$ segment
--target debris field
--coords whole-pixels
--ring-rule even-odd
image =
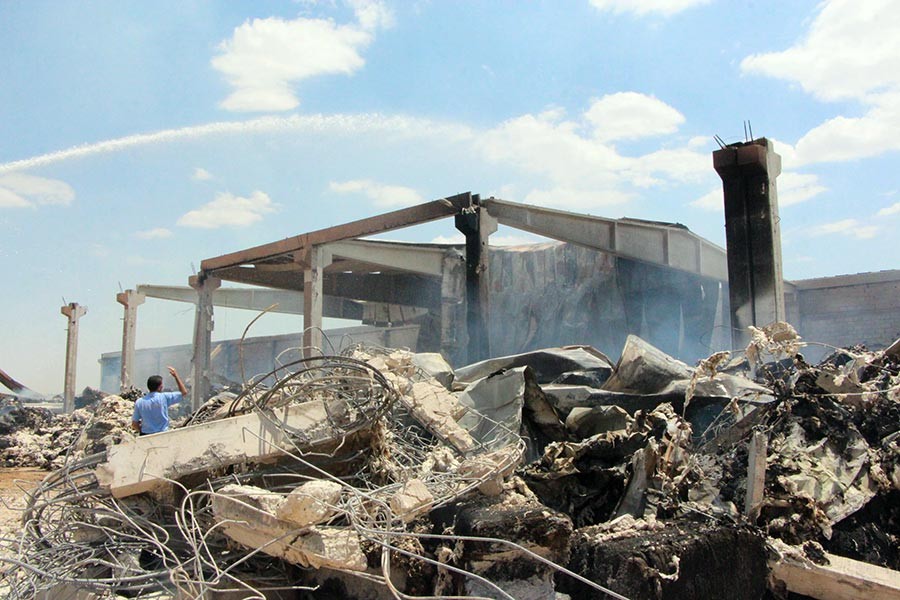
[[[754,329],[750,345],[742,354],[716,353],[693,368],[630,335],[616,363],[588,345],[554,348],[484,361],[453,370],[440,355],[354,345],[339,355],[300,359],[253,378],[239,394],[219,393],[168,433],[134,437],[129,431],[132,400],[110,395],[66,417],[8,403],[0,412],[0,459],[7,465],[34,465],[53,470],[29,496],[20,529],[3,539],[0,585],[6,598],[502,598],[506,599],[677,598],[899,597],[900,580],[900,341],[886,350],[840,349],[816,366],[804,362],[802,341],[788,324]]]

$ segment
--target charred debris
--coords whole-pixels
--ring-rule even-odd
[[[555,348],[489,360],[454,370],[439,355],[357,346],[339,355],[302,359],[255,378],[239,393],[219,393],[170,432],[137,438],[128,433],[130,401],[111,395],[69,417],[36,416],[32,409],[6,406],[0,440],[4,461],[20,464],[37,453],[40,465],[57,467],[30,496],[20,530],[5,534],[1,585],[7,598],[89,598],[93,597],[260,598],[677,598],[898,597],[900,550],[900,343],[877,353],[861,348],[839,350],[816,366],[804,362],[801,340],[788,324],[751,329],[750,346],[738,356],[718,352],[692,368],[631,335],[616,363],[589,346]],[[63,453],[46,458],[35,447],[64,446]]]

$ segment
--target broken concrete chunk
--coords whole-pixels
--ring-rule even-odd
[[[247,485],[227,484],[218,491],[225,495],[240,501],[269,514],[274,515],[284,500],[284,497],[278,494],[262,488]]]
[[[395,516],[399,516],[405,522],[410,522],[420,515],[428,512],[433,505],[434,497],[428,489],[423,481],[419,479],[410,479],[391,498],[389,502],[390,507]]]
[[[323,527],[298,528],[295,524],[280,520],[271,515],[224,494],[214,494],[211,503],[215,520],[220,524],[220,531],[239,544],[302,566],[362,571],[366,569],[366,560],[360,546],[360,540],[354,529],[349,528]]]
[[[468,458],[457,469],[458,474],[471,482],[481,480],[478,490],[488,496],[496,496],[502,492],[502,481],[511,474],[521,461],[522,457],[521,448],[517,445],[511,445],[495,451]],[[465,488],[469,483],[462,483]]]
[[[457,415],[464,411],[456,397],[435,380],[414,383],[410,394],[401,396],[401,401],[410,411],[414,417],[433,433],[451,444],[462,453],[466,453],[476,449],[478,445],[471,435],[461,426],[457,422]]]
[[[304,527],[325,522],[336,514],[336,506],[340,500],[342,486],[337,482],[325,480],[313,480],[305,483],[292,490],[278,507],[275,512],[276,517],[300,527]]]

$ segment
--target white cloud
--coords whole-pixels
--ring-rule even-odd
[[[594,127],[594,134],[596,138],[604,141],[636,139],[674,133],[685,120],[684,116],[677,110],[654,97],[635,92],[623,92],[607,95],[594,101],[584,116]]]
[[[33,206],[30,202],[18,194],[10,190],[0,187],[0,208],[25,208]]]
[[[248,21],[235,29],[231,38],[222,42],[219,47],[220,54],[211,60],[212,66],[223,74],[234,90],[221,104],[222,108],[233,111],[282,111],[294,109],[299,103],[294,87],[297,82],[317,75],[330,74],[351,74],[366,64],[359,52],[370,44],[377,30],[391,25],[393,21],[390,12],[380,1],[355,0],[350,3],[356,15],[357,23],[339,25],[331,20],[308,18],[289,20],[273,17]]]
[[[761,74],[799,83],[804,90],[823,100],[863,99],[870,94],[895,89],[900,83],[900,21],[897,17],[897,5],[895,0],[828,0],[820,5],[821,10],[812,22],[805,38],[785,51],[747,56],[740,65],[745,72]]]
[[[384,3],[379,0],[348,0],[348,4],[353,8],[356,17],[361,28],[367,31],[374,31],[378,29],[387,29],[394,26],[395,20],[392,12]]]
[[[712,161],[710,153],[696,151],[689,148],[677,148],[675,149],[663,149],[638,157],[633,172],[633,182],[637,185],[644,187],[651,185],[657,185],[663,182],[659,177],[678,182],[696,182],[709,176],[712,166]]]
[[[692,150],[707,150],[711,151],[713,143],[713,139],[708,136],[695,136],[690,138],[687,144],[687,147]]]
[[[685,147],[666,148],[640,156],[625,156],[606,140],[591,135],[596,125],[624,107],[621,93],[594,100],[591,108],[578,120],[568,120],[561,109],[553,109],[537,114],[527,114],[509,120],[486,132],[476,141],[476,146],[489,161],[510,165],[532,176],[540,176],[550,181],[546,189],[536,189],[527,194],[526,201],[585,209],[627,202],[634,195],[627,187],[646,187],[700,180],[709,175],[711,160],[708,153]],[[674,131],[681,116],[676,110],[651,97],[635,94],[640,100],[633,102],[638,118],[634,123],[652,112],[658,117],[649,119],[654,125],[645,130],[656,135]],[[617,139],[637,135],[637,125],[629,125],[603,133]]]
[[[638,16],[645,16],[651,14],[657,14],[663,16],[670,16],[687,9],[706,4],[711,0],[590,0],[591,5],[599,10],[617,13],[631,13]]]
[[[198,167],[194,171],[191,178],[196,181],[207,181],[213,179],[213,175],[205,169]]]
[[[135,237],[146,240],[159,239],[165,239],[173,236],[173,232],[166,228],[155,228],[150,230],[140,231],[135,233]]]
[[[845,161],[877,156],[889,151],[900,150],[900,91],[895,93],[882,95],[873,99],[874,104],[862,117],[852,117],[838,116],[827,121],[807,132],[796,144],[798,164]]]
[[[334,192],[341,193],[361,193],[374,201],[375,206],[382,207],[399,207],[410,206],[426,201],[418,192],[411,188],[400,186],[384,184],[366,179],[341,182],[330,182],[329,189]]]
[[[877,216],[891,216],[896,214],[900,214],[900,201],[890,206],[881,209],[877,212]]]
[[[612,186],[619,178],[619,174],[633,166],[634,161],[618,154],[614,148],[578,134],[578,124],[570,121],[560,121],[558,111],[534,115],[529,114],[512,119],[485,133],[478,142],[480,149],[489,160],[513,165],[525,171],[546,176],[558,184],[580,184],[591,187]]]
[[[818,176],[811,174],[803,174],[791,172],[784,172],[776,179],[778,200],[779,206],[791,206],[805,201],[827,191],[827,188],[820,184],[818,180]]]
[[[797,83],[807,92],[824,101],[857,100],[865,107],[862,116],[837,116],[826,121],[805,134],[797,141],[795,166],[828,161],[843,161],[878,155],[888,151],[900,149],[900,21],[897,17],[897,3],[893,0],[873,0],[863,3],[847,0],[829,0],[823,2],[805,37],[787,50],[747,56],[740,65],[744,72],[764,75]]]
[[[472,138],[474,132],[467,126],[405,116],[392,116],[376,114],[345,114],[319,115],[293,115],[286,117],[263,117],[241,121],[227,121],[167,130],[146,134],[138,134],[74,147],[28,158],[0,164],[0,174],[40,167],[70,160],[117,152],[131,148],[198,139],[219,135],[243,135],[298,132],[307,133],[337,133],[358,135],[376,133],[416,138],[429,138],[447,141],[458,141]]]
[[[37,205],[55,205],[66,206],[70,204],[75,197],[74,190],[66,182],[20,173],[11,173],[4,175],[0,175],[0,207],[33,207]]]
[[[179,218],[177,222],[179,226],[196,228],[213,229],[224,227],[238,228],[248,226],[261,220],[264,214],[274,212],[276,207],[267,194],[261,191],[254,191],[249,198],[235,196],[229,193],[220,193],[216,195],[215,199],[199,208],[188,212]]]
[[[707,211],[724,212],[724,194],[722,188],[716,188],[693,201],[688,204],[692,207]]]
[[[881,231],[877,226],[865,225],[855,219],[845,219],[835,222],[827,223],[809,228],[806,232],[813,237],[817,237],[837,234],[862,240],[874,238]]]

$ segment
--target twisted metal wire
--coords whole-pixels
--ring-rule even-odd
[[[269,589],[309,589],[296,584],[298,567],[265,552],[311,529],[286,524],[282,534],[253,549],[240,546],[226,534],[231,522],[214,514],[213,501],[229,483],[255,486],[272,495],[285,496],[306,481],[329,480],[341,486],[340,500],[327,508],[333,514],[323,525],[351,530],[361,541],[381,549],[381,575],[345,570],[349,574],[386,587],[395,598],[412,598],[398,590],[390,577],[391,555],[402,555],[479,582],[501,597],[512,598],[494,583],[461,567],[443,563],[423,552],[414,552],[396,543],[404,536],[455,542],[476,540],[455,535],[433,536],[409,533],[403,517],[392,512],[391,500],[409,480],[420,479],[433,497],[430,509],[446,506],[509,471],[520,461],[526,447],[518,434],[467,407],[469,430],[477,442],[471,451],[461,454],[416,420],[387,376],[361,358],[392,354],[393,350],[353,347],[340,356],[320,356],[293,361],[255,379],[235,399],[207,405],[190,418],[190,425],[253,411],[286,436],[290,446],[281,448],[274,465],[235,465],[225,473],[209,473],[199,485],[171,480],[168,493],[148,493],[117,500],[100,486],[94,472],[106,459],[105,453],[74,461],[47,477],[31,494],[18,538],[0,541],[6,552],[0,583],[8,598],[26,600],[65,584],[99,593],[119,593],[139,597],[162,591],[200,600],[213,590],[241,590],[247,597],[262,598]],[[335,443],[328,451],[311,445],[311,437],[280,419],[281,407],[315,401],[325,403],[327,426]],[[476,539],[511,547],[551,568],[573,576],[600,591],[622,598],[509,541],[491,538]],[[394,374],[414,381],[430,378],[405,357]],[[367,446],[351,441],[361,431],[368,435]],[[428,598],[453,598],[457,596],[437,595]],[[243,502],[229,495],[229,502]]]

